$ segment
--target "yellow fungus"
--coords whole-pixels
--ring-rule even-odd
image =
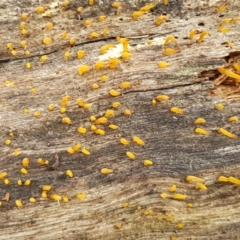
[[[106,20],[107,16],[103,15],[102,15],[98,17],[98,21],[101,22],[105,20]]]
[[[184,227],[184,223],[182,222],[178,222],[176,226],[177,228],[182,229]]]
[[[30,160],[27,158],[23,158],[22,163],[23,167],[28,167],[29,165]]]
[[[65,30],[62,34],[62,39],[65,40],[67,39],[68,35],[68,34]]]
[[[18,55],[17,51],[13,50],[12,49],[11,53],[13,56],[17,56]]]
[[[151,4],[146,5],[141,8],[140,7],[140,11],[148,11],[155,7],[155,4],[151,3]]]
[[[192,208],[193,206],[193,204],[191,203],[187,203],[187,207]]]
[[[228,179],[230,183],[231,183],[235,184],[240,185],[240,179],[238,179],[234,177],[231,177],[231,175]]]
[[[0,173],[0,178],[1,180],[7,177],[7,172],[4,172]]]
[[[38,158],[38,163],[41,165],[48,165],[49,163],[49,161],[47,160],[44,161],[42,158]]]
[[[195,131],[196,135],[197,134],[207,135],[208,133],[208,131],[202,128],[196,128]]]
[[[124,4],[120,2],[114,2],[110,5],[113,7],[118,8],[123,6]]]
[[[77,131],[80,133],[85,134],[87,131],[87,129],[83,127],[78,127]]]
[[[233,64],[234,69],[240,73],[240,64],[234,63]]]
[[[90,152],[86,149],[82,149],[81,152],[85,155],[90,155]]]
[[[78,7],[77,10],[78,13],[82,13],[84,10],[84,8],[82,7]]]
[[[181,51],[177,50],[171,48],[168,48],[164,49],[162,53],[164,53],[162,54],[167,56],[168,55],[172,55],[176,54],[180,52]]]
[[[28,30],[24,29],[23,28],[21,32],[23,35],[27,35],[28,34]]]
[[[89,4],[90,6],[94,4],[94,0],[89,0]]]
[[[76,38],[72,37],[69,41],[70,46],[71,45],[74,45],[76,42]]]
[[[133,142],[134,142],[142,146],[146,145],[145,144],[145,142],[140,138],[136,136],[133,137]]]
[[[123,209],[124,208],[128,208],[129,207],[129,203],[127,202],[126,202],[122,204]]]
[[[31,88],[30,91],[32,93],[36,93],[37,91],[37,89],[35,88]]]
[[[120,139],[120,143],[124,145],[127,145],[131,142],[127,140],[128,139],[122,138]]]
[[[113,169],[106,168],[102,168],[100,172],[103,174],[108,174],[113,172]]]
[[[115,130],[118,129],[118,126],[113,124],[110,124],[108,127],[111,129]]]
[[[132,54],[128,52],[123,52],[121,56],[122,59],[126,59],[131,58]]]
[[[21,186],[23,185],[22,180],[18,180],[17,183],[20,187]]]
[[[46,37],[43,39],[43,43],[46,45],[48,45],[52,43],[52,39],[50,37]]]
[[[13,47],[13,44],[12,43],[8,43],[7,46],[7,47],[11,52],[14,48]]]
[[[162,101],[171,100],[171,98],[169,96],[165,95],[158,95],[156,98],[157,101]]]
[[[40,6],[36,8],[37,15],[38,14],[40,14],[45,12],[46,10],[44,7]]]
[[[67,170],[66,173],[67,176],[71,178],[73,177],[73,172],[71,170]]]
[[[95,125],[91,125],[91,131],[95,131],[97,128]]]
[[[82,50],[78,50],[77,53],[77,58],[80,59],[81,59],[86,55],[86,51]]]
[[[105,53],[111,48],[115,48],[116,46],[113,44],[109,44],[102,46],[100,49],[100,54],[104,54]]]
[[[219,105],[218,103],[215,107],[215,109],[219,110],[223,110],[225,108],[224,105],[219,103]]]
[[[135,20],[137,20],[139,17],[144,15],[145,13],[145,11],[134,11],[132,15],[132,18]]]
[[[204,30],[200,35],[197,41],[197,43],[199,43],[203,42],[204,39],[206,35],[210,35],[210,32],[208,30]]]
[[[176,185],[172,185],[169,189],[170,192],[175,192],[177,188],[177,186]]]
[[[192,29],[192,31],[191,29],[188,37],[189,39],[193,39],[195,35],[199,33],[199,31],[195,29]]]
[[[204,183],[206,181],[202,178],[201,178],[194,176],[190,175],[186,177],[186,181],[189,182],[195,181],[196,182]]]
[[[10,145],[11,143],[12,142],[8,139],[6,140],[5,141],[5,145]]]
[[[90,121],[92,122],[96,121],[96,117],[94,116],[90,116]]]
[[[227,4],[225,3],[223,4],[215,10],[217,11],[215,12],[219,13],[225,10],[227,6]]]
[[[152,215],[153,214],[153,210],[152,209],[148,209],[143,212],[143,213],[145,216]]]
[[[228,121],[231,122],[237,122],[238,121],[238,117],[237,116],[233,116],[229,118]]]
[[[95,134],[100,135],[105,135],[105,131],[102,129],[96,129],[95,132]]]
[[[184,200],[188,197],[186,195],[182,194],[174,194],[172,197],[173,199],[178,200]]]
[[[155,24],[158,25],[159,25],[165,21],[168,20],[168,17],[164,15],[160,16],[156,19]]]
[[[64,113],[68,110],[64,107],[61,107],[59,111],[62,115]]]
[[[115,226],[117,229],[121,229],[122,227],[122,223],[121,222],[117,222],[115,225]]]
[[[85,26],[91,25],[93,22],[94,21],[90,19],[86,19],[88,20],[84,20],[86,21],[82,24]]]
[[[25,54],[27,56],[31,55],[30,54],[30,51],[26,51]]]
[[[29,16],[29,14],[25,13],[24,12],[21,16],[21,18],[23,21],[27,20],[27,19]]]
[[[107,118],[113,115],[114,115],[115,111],[110,109],[106,110],[104,117],[105,116]]]
[[[148,166],[153,165],[153,162],[150,160],[144,160],[143,164],[144,166]]]
[[[21,173],[24,174],[28,174],[28,172],[26,168],[21,168]]]
[[[23,30],[26,28],[26,22],[21,22],[20,25],[20,29]]]
[[[55,194],[51,194],[50,197],[51,199],[57,201],[59,201],[63,198],[59,195]]]
[[[31,180],[29,179],[25,181],[24,184],[25,186],[29,186],[31,184]]]
[[[126,154],[130,159],[134,160],[135,159],[135,155],[131,152],[127,151],[129,152],[126,152]]]
[[[100,36],[100,34],[96,32],[91,32],[89,36],[89,40],[90,39],[96,38]]]
[[[64,7],[68,7],[70,3],[68,0],[64,0],[63,5]]]
[[[218,182],[229,182],[229,178],[224,176],[219,176],[218,178]]]
[[[170,4],[169,3],[169,0],[163,0],[163,4],[166,5]]]
[[[65,52],[63,57],[64,57],[65,60],[68,60],[70,56],[70,52]]]
[[[222,33],[226,33],[230,31],[232,29],[225,27],[219,27],[217,31]]]
[[[47,29],[52,29],[53,25],[53,23],[49,22],[48,23],[47,22],[45,26],[46,28]]]
[[[26,63],[26,68],[30,69],[31,67],[31,63],[29,62]]]
[[[47,60],[47,56],[45,55],[44,55],[40,57],[39,60],[41,62],[45,62]]]
[[[11,136],[14,136],[14,134],[15,133],[11,132],[10,131],[9,136],[13,137]]]
[[[49,112],[50,111],[53,111],[55,107],[54,104],[50,104],[48,107]]]
[[[234,139],[238,138],[238,136],[229,132],[226,130],[222,128],[220,128],[218,129],[218,133],[219,133],[226,136],[230,138],[234,138]]]
[[[170,66],[170,64],[164,61],[161,61],[158,63],[158,67],[161,68],[166,68]]]
[[[127,116],[131,116],[132,113],[131,112],[129,109],[125,109],[127,110],[124,110],[123,114]]]
[[[11,184],[10,183],[9,179],[4,179],[4,184],[9,185],[7,184]]]
[[[170,43],[171,42],[172,42],[176,45],[178,45],[176,38],[174,36],[170,35],[171,36],[167,36],[167,38],[165,40],[164,44],[166,45]]]
[[[205,186],[203,183],[196,183],[195,188],[198,189],[207,190],[206,184]]]
[[[112,88],[109,92],[110,95],[114,97],[121,95],[121,92],[119,92],[113,89]]]
[[[15,201],[16,206],[18,207],[22,207],[23,206],[22,201],[23,200],[19,199]]]
[[[67,196],[62,196],[63,203],[64,202],[68,202],[69,200]]]
[[[238,81],[240,81],[240,75],[239,75],[235,73],[230,70],[222,68],[218,68],[217,70],[222,74],[232,78]]]
[[[197,118],[194,122],[194,124],[199,124],[206,123],[206,120],[203,118]]]
[[[109,29],[107,27],[103,29],[102,35],[103,37],[107,37],[108,33],[109,33]]]
[[[13,155],[16,156],[20,155],[21,154],[21,150],[22,149],[18,148],[14,150]]]
[[[154,107],[157,103],[155,99],[154,98],[151,102]]]
[[[99,61],[95,63],[94,69],[96,70],[100,70],[108,65],[106,64],[108,63]]]
[[[112,106],[113,108],[117,108],[121,105],[120,102],[113,102]]]
[[[122,82],[119,87],[122,89],[130,88],[132,85],[132,83],[130,82]]]
[[[101,124],[107,123],[108,121],[109,120],[105,117],[101,117],[99,118],[95,121],[95,123],[96,125]]]
[[[75,152],[76,152],[80,149],[81,145],[82,144],[78,143],[72,147]]]
[[[42,187],[42,191],[50,191],[52,187],[51,185],[43,185]]]
[[[26,41],[22,41],[21,40],[20,45],[22,48],[26,48],[27,46],[27,42]]]
[[[78,72],[81,76],[82,75],[91,70],[91,67],[87,65],[82,65],[78,68]]]
[[[137,206],[137,210],[141,210],[143,208],[141,206]]]
[[[80,193],[76,195],[76,199],[77,198],[81,200],[85,199],[86,195],[86,193]]]
[[[32,197],[32,198],[29,199],[29,202],[34,203],[37,201],[36,199]]]
[[[70,118],[66,117],[65,116],[62,120],[62,123],[71,124],[72,123]]]
[[[181,109],[177,107],[173,107],[169,110],[172,112],[178,114],[184,114],[185,113],[184,110]]]
[[[47,191],[42,191],[42,195],[41,193],[42,198],[47,198],[48,196],[47,195]]]

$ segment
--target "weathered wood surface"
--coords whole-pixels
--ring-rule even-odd
[[[0,224],[0,239],[169,239],[173,237],[180,239],[238,239],[240,235],[240,189],[237,185],[217,183],[217,179],[219,175],[239,177],[239,159],[240,143],[238,139],[230,139],[217,133],[218,128],[223,127],[239,136],[240,130],[238,123],[227,123],[228,116],[239,115],[240,105],[238,99],[228,100],[209,94],[214,87],[213,79],[219,76],[216,69],[225,65],[231,56],[237,55],[240,48],[240,23],[232,24],[231,31],[225,34],[216,32],[222,18],[237,18],[240,10],[238,1],[229,0],[227,10],[218,15],[215,11],[224,1],[183,1],[171,0],[168,6],[156,1],[157,5],[151,12],[135,21],[131,17],[131,13],[149,1],[127,1],[120,15],[115,15],[109,1],[100,1],[91,7],[84,1],[71,1],[70,7],[65,9],[56,1],[41,1],[41,5],[49,7],[54,16],[50,19],[36,14],[35,9],[40,4],[37,0],[23,1],[8,0],[0,3],[1,40],[0,53],[0,101],[1,172],[7,171],[10,185],[0,182],[0,198],[8,192],[12,195],[9,202],[2,201]],[[99,57],[99,47],[109,43],[116,44],[116,36],[123,36],[130,39],[132,58],[128,60],[122,60],[117,70],[90,71],[81,77],[77,70],[80,65],[85,64],[93,66],[96,61],[105,57]],[[90,128],[89,116],[94,115],[100,118],[115,100],[121,102],[121,106],[109,121],[119,126],[119,130],[109,130],[107,125],[100,127],[106,130],[106,135],[98,136],[90,131],[85,135],[78,134],[77,129],[81,125]],[[180,53],[173,56],[162,56],[164,39],[169,35],[173,35],[178,38]],[[52,185],[52,193],[69,196],[69,203],[59,203],[41,197],[41,185]],[[186,202],[160,198],[159,194],[166,192],[172,184],[177,184],[177,192],[188,195]],[[208,30],[212,33],[200,44],[187,38],[190,29]],[[201,191],[194,189],[194,184],[185,182],[186,175],[196,175],[205,179],[208,191]],[[206,136],[195,135],[193,121],[199,117],[205,117],[207,122],[204,126],[210,133]],[[122,91],[122,95],[116,98],[109,96],[109,89],[118,89],[119,84],[124,81],[130,81],[134,84],[132,88]],[[23,12],[32,13],[26,23],[30,34],[24,38],[19,29],[20,17]],[[71,155],[65,150],[78,142],[90,151],[92,155],[86,156],[81,153]],[[136,135],[140,137],[146,142],[144,148],[132,142],[129,146],[124,146],[119,143],[121,136],[130,139]],[[37,158],[49,159],[51,165],[55,163],[54,154],[60,157],[60,164],[56,170],[50,170],[48,166],[38,166]],[[102,14],[108,14],[107,20],[101,23],[97,22],[85,28],[82,24],[85,19],[95,18]],[[88,35],[93,31],[100,32],[106,27],[110,28],[108,37],[89,40]],[[25,157],[30,159],[29,173],[26,177],[20,174],[21,160]],[[153,106],[150,101],[160,94],[170,95],[172,100]],[[71,96],[65,115],[59,113],[61,98],[66,95]],[[69,37],[76,37],[77,43],[70,49],[69,38],[65,41],[60,38],[64,30],[69,31]],[[76,103],[77,97],[93,104],[91,109],[80,109]],[[98,82],[99,77],[106,74],[110,78],[104,83],[100,83],[100,89],[91,90],[91,84]],[[170,20],[159,26],[154,25],[155,18],[162,14],[167,14]],[[185,115],[175,115],[168,110],[174,105],[185,110]],[[32,53],[29,57],[24,55],[25,50],[19,47],[20,41],[25,39],[28,43],[27,49]],[[10,41],[16,48],[19,56],[13,57],[6,47]],[[31,186],[19,187],[16,182],[20,179],[32,179]],[[160,60],[167,61],[171,64],[171,68],[159,69],[157,65]],[[44,47],[42,40],[45,36],[53,38],[53,44]],[[79,49],[87,51],[87,56],[80,60],[75,57]],[[102,175],[100,171],[102,167],[112,168],[114,172],[108,175]],[[133,162],[126,157],[126,151],[131,151],[137,155]],[[215,110],[214,106],[221,101],[226,107],[224,111]],[[72,125],[62,124],[61,119],[66,116],[71,117]],[[151,159],[154,164],[148,168],[143,166],[143,159]],[[174,217],[174,221],[158,220],[159,215],[166,217],[169,214]],[[43,29],[47,21],[54,22],[53,30]],[[82,6],[86,9],[82,15],[75,14],[77,6]],[[39,56],[47,53],[48,59],[45,63],[39,63]],[[74,171],[74,178],[70,179],[64,174],[67,169]],[[76,194],[86,192],[86,198],[82,201],[75,198]],[[15,199],[22,199],[23,207],[18,209],[15,205]],[[63,54],[68,50],[72,53],[69,60],[63,60]],[[122,114],[127,107],[132,111],[132,116],[128,117]],[[56,110],[49,112],[47,108],[49,104],[56,104]],[[143,216],[146,209],[153,209],[153,215]],[[21,154],[13,157],[13,151],[21,147]],[[184,228],[179,230],[176,226],[180,222],[184,222]],[[224,42],[233,41],[233,48],[229,48]],[[35,204],[29,202],[30,196],[38,199]],[[5,139],[11,139],[11,146],[4,145]],[[38,110],[42,113],[37,119],[33,113]],[[31,62],[32,68],[26,69],[25,62]],[[128,208],[121,207],[124,202],[131,204]],[[120,230],[115,227],[116,223],[122,223]],[[187,203],[193,203],[193,208],[187,208]],[[10,81],[14,86],[7,86],[6,80]],[[36,94],[29,91],[33,88],[37,88]],[[13,138],[8,136],[9,132],[14,132]],[[22,113],[25,108],[29,109],[29,113]],[[146,42],[153,38],[152,45]],[[137,206],[141,206],[143,210],[137,210]]]

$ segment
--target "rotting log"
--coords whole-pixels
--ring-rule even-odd
[[[227,9],[221,13],[216,13],[215,9],[222,5],[224,1],[186,1],[170,0],[168,5],[164,6],[162,1],[155,1],[156,6],[149,12],[135,21],[131,18],[131,13],[149,2],[147,1],[126,1],[119,14],[111,6],[112,1],[99,1],[92,6],[88,6],[87,1],[71,1],[67,8],[57,1],[43,1],[40,3],[52,13],[52,18],[34,12],[39,3],[35,0],[23,1],[8,0],[0,3],[1,38],[0,53],[0,87],[1,101],[0,106],[1,146],[1,172],[7,172],[11,184],[5,185],[2,179],[0,183],[0,195],[3,199],[6,193],[10,193],[10,201],[2,201],[0,224],[0,239],[172,239],[238,239],[240,233],[239,200],[240,186],[228,183],[217,183],[219,175],[240,178],[238,154],[240,150],[239,139],[231,139],[217,133],[218,128],[222,127],[238,135],[240,131],[239,123],[228,123],[228,117],[239,114],[239,88],[235,80],[224,77],[216,70],[220,67],[231,68],[231,64],[238,61],[239,54],[240,22],[230,23],[231,30],[227,33],[216,32],[223,18],[238,18],[240,9],[238,1],[231,0],[227,1]],[[118,35],[129,38],[132,57],[127,60],[122,60],[117,69],[92,70],[81,77],[78,73],[78,67],[83,64],[93,66],[98,59],[108,60],[109,55],[99,56],[99,48],[106,44],[118,44],[115,39]],[[118,130],[108,129],[108,124],[100,125],[107,133],[100,137],[90,130],[89,116],[102,117],[107,109],[112,109],[113,101],[118,101],[122,104],[108,121],[119,126]],[[177,37],[180,53],[172,56],[166,56],[162,54],[164,40],[169,34]],[[52,185],[50,194],[67,195],[70,202],[57,202],[41,196],[42,185]],[[196,43],[197,36],[192,40],[187,39],[190,29],[208,30],[212,33],[200,44]],[[194,175],[205,179],[208,191],[196,190],[194,183],[186,183],[185,178],[189,175]],[[208,121],[203,127],[209,131],[208,135],[195,135],[193,121],[199,117],[203,117]],[[132,88],[121,90],[121,96],[112,97],[108,94],[110,89],[119,89],[119,84],[124,81],[132,81]],[[132,142],[127,146],[121,145],[119,141],[121,137],[131,140],[133,136],[140,136],[145,142],[144,148]],[[168,190],[174,183],[178,186],[176,192],[187,195],[187,200],[181,201],[173,200]],[[88,157],[80,152],[69,154],[66,149],[78,143],[91,152]],[[31,13],[26,22],[29,34],[23,36],[19,28],[23,12]],[[108,36],[89,40],[89,34],[94,31],[101,33],[106,26],[109,30]],[[96,19],[100,15],[108,15],[104,22],[95,22],[87,27],[83,27],[83,22],[87,19]],[[171,96],[171,101],[158,102],[155,106],[150,102],[160,94]],[[65,114],[59,114],[61,100],[66,95],[70,96]],[[27,175],[20,174],[24,157],[31,159]],[[157,27],[154,23],[157,17],[166,13],[170,19]],[[80,98],[93,105],[88,109],[79,108],[75,101]],[[185,115],[172,114],[169,109],[174,106],[184,109]],[[166,61],[172,65],[168,68],[158,69],[158,61]],[[85,50],[88,54],[81,60],[76,58],[77,50]],[[30,186],[17,186],[18,179],[32,181]],[[11,42],[17,52],[17,56],[13,56],[6,46]],[[43,37],[52,37],[53,43],[47,46],[42,43]],[[113,168],[113,173],[106,175],[99,173],[102,168]],[[222,112],[213,108],[219,101],[226,107]],[[40,158],[49,160],[49,165],[41,166],[36,161]],[[79,126],[87,127],[88,132],[82,135],[76,131]],[[125,151],[132,151],[136,156],[135,160],[128,159]],[[152,166],[144,167],[143,162],[146,158],[154,161]],[[67,116],[73,121],[70,125],[62,123],[62,118]],[[79,193],[86,193],[86,198],[81,200],[74,197]],[[132,116],[125,116],[121,113],[126,109],[132,110]],[[70,168],[74,174],[74,178],[68,178],[65,173]],[[21,199],[24,207],[18,208],[15,204],[16,199]],[[48,30],[44,27],[47,22],[53,22],[53,29]],[[23,49],[19,47],[21,40],[27,41],[27,48]],[[78,14],[75,9],[81,5],[85,9],[82,14]],[[68,42],[71,37],[76,37],[76,43],[71,47]],[[67,50],[72,54],[67,61],[62,57]],[[45,63],[41,63],[38,58],[46,54],[48,58]],[[61,40],[63,31],[68,31],[68,40]],[[102,75],[108,75],[107,82],[98,82]],[[95,90],[90,89],[93,83],[99,83],[100,88]],[[170,197],[164,200],[158,196],[162,193],[167,193]],[[54,111],[47,111],[50,103],[56,106]],[[36,197],[37,203],[29,203],[29,197]],[[32,116],[36,110],[41,112],[39,117]],[[55,168],[56,158],[56,153],[59,159],[59,165]],[[10,146],[3,143],[8,139],[12,140]],[[25,66],[28,61],[32,64],[29,70]],[[123,208],[122,203],[128,203],[129,207]],[[12,153],[19,148],[20,155]],[[25,55],[26,50],[30,50],[30,55]],[[192,203],[193,207],[187,207],[187,203]],[[15,136],[8,136],[11,131]]]

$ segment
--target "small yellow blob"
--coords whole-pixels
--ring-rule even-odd
[[[119,92],[113,89],[112,88],[109,92],[110,95],[114,97],[118,97],[117,96],[121,95],[121,92]]]
[[[49,161],[47,160],[44,161],[42,158],[38,158],[38,163],[41,165],[48,165],[49,163]]]
[[[114,115],[115,111],[110,109],[106,110],[104,117],[105,116],[107,118],[113,115]]]
[[[39,117],[41,113],[39,112],[41,111],[35,111],[33,115],[36,117]]]
[[[129,207],[129,203],[127,202],[126,202],[122,204],[123,209],[124,208],[128,208]]]
[[[76,38],[72,37],[69,42],[71,44],[69,45],[74,45],[76,42]]]
[[[85,155],[90,155],[90,152],[86,149],[85,148],[80,151]]]
[[[50,104],[48,107],[49,112],[50,111],[53,111],[55,107],[54,104]]]
[[[156,98],[156,100],[161,102],[162,101],[172,100],[170,99],[172,98],[166,95],[158,95]]]
[[[76,195],[76,199],[77,198],[81,200],[85,199],[86,195],[86,193],[80,193]]]
[[[19,199],[15,201],[16,206],[18,207],[22,207],[23,206],[22,201],[23,200]]]
[[[8,43],[7,46],[7,47],[11,52],[14,48],[12,43]]]
[[[21,40],[20,45],[22,48],[26,48],[27,46],[27,42],[26,41],[22,41]]]
[[[14,150],[13,155],[16,156],[20,155],[21,154],[21,150],[22,149],[18,148]]]
[[[170,64],[164,61],[161,61],[158,63],[158,67],[161,68],[166,68],[170,66]]]
[[[32,93],[36,93],[37,91],[37,89],[35,88],[31,88],[30,91]]]
[[[10,183],[9,179],[4,179],[4,184],[9,185],[7,184],[11,184]]]
[[[25,51],[25,55],[28,56],[31,54],[30,51],[26,50],[28,51]]]
[[[191,203],[187,203],[187,207],[192,208],[193,206],[193,204]]]
[[[117,229],[121,229],[122,227],[122,223],[121,222],[117,222],[115,225],[115,226]]]
[[[44,55],[40,57],[39,60],[39,61],[43,63],[44,62],[47,60],[47,55]]]
[[[120,143],[124,145],[127,145],[131,142],[127,140],[128,139],[122,138],[120,139]]]
[[[178,222],[176,226],[177,228],[182,229],[184,227],[184,223],[182,222]]]
[[[78,50],[77,53],[77,57],[78,59],[82,59],[86,54],[86,52],[82,50]]]
[[[50,197],[52,199],[56,201],[59,201],[63,198],[59,195],[55,194],[51,194]]]
[[[135,20],[137,20],[139,17],[144,15],[145,13],[145,11],[134,11],[132,15],[132,18]]]
[[[47,29],[52,29],[53,25],[53,23],[49,22],[48,23],[47,22],[45,26],[46,28]]]
[[[195,131],[196,135],[197,134],[207,135],[208,133],[209,132],[202,128],[196,128]]]
[[[12,142],[8,139],[6,140],[5,141],[5,145],[10,145],[11,143]]]
[[[102,129],[96,129],[95,132],[95,134],[100,135],[105,135],[105,131]]]
[[[78,7],[77,10],[78,13],[82,13],[84,10],[84,8],[82,7]]]
[[[87,129],[83,127],[78,127],[77,131],[82,134],[85,134],[87,131]]]
[[[105,82],[107,80],[108,76],[106,75],[102,75],[104,76],[101,76],[99,80],[103,82]]]
[[[65,60],[68,60],[71,54],[69,53],[71,52],[65,52],[63,57],[64,57]]]
[[[32,197],[32,198],[29,199],[29,202],[34,203],[37,201],[36,199]]]
[[[23,168],[24,167],[28,167],[29,165],[30,160],[27,158],[23,158],[22,163]]]
[[[113,102],[112,106],[113,108],[117,108],[121,105],[120,102]]]
[[[91,129],[90,127],[91,131],[94,131],[98,128],[94,125],[91,125]]]
[[[7,172],[4,172],[0,173],[0,178],[1,180],[7,177]]]
[[[132,83],[130,82],[122,82],[119,87],[122,89],[130,88],[132,85]]]
[[[202,178],[197,177],[195,176],[189,175],[186,177],[186,181],[189,182],[195,181],[196,182],[204,183],[206,181]]]
[[[230,31],[231,29],[232,28],[224,27],[219,27],[217,31],[222,33],[226,33]]]
[[[176,54],[180,52],[181,51],[170,48],[167,48],[165,49],[164,49],[162,53],[163,53],[163,55],[167,56],[168,55],[172,55]]]
[[[52,39],[50,37],[46,37],[43,39],[43,43],[46,45],[48,45],[52,43]]]
[[[91,67],[87,65],[82,65],[78,68],[78,72],[81,76],[82,75],[91,70]]]
[[[144,160],[143,164],[144,166],[148,166],[153,165],[153,162],[150,160]]]
[[[110,58],[109,61],[109,68],[112,69],[116,69],[118,64],[120,63],[120,60],[116,58]]]
[[[82,144],[78,143],[71,148],[76,152],[80,149],[81,145]]]
[[[107,36],[109,32],[108,26],[107,28],[106,26],[103,30],[102,35],[103,37],[107,37]]]
[[[120,2],[114,2],[110,5],[113,7],[118,8],[123,6],[124,4]]]
[[[198,38],[197,43],[199,43],[203,42],[204,38],[206,35],[210,35],[210,32],[208,30],[204,30],[200,35],[199,40]]]
[[[9,134],[10,137],[13,137],[14,135],[13,131],[12,133],[11,131]]]
[[[31,63],[29,62],[26,63],[26,68],[30,69],[31,67]]]
[[[199,124],[206,123],[206,120],[203,118],[197,118],[194,122],[194,124]]]
[[[89,36],[89,39],[97,38],[100,37],[100,34],[96,32],[91,32]]]
[[[113,172],[113,169],[106,168],[102,168],[101,171],[102,174],[108,174]]]
[[[96,117],[94,116],[90,116],[90,121],[92,122],[96,121]]]
[[[68,0],[64,0],[63,5],[64,7],[68,7],[70,3]]]
[[[132,152],[128,151],[127,150],[126,154],[130,159],[134,160],[135,158],[135,156]]]
[[[67,170],[66,173],[67,176],[71,178],[73,177],[73,174],[71,170]]]
[[[172,185],[169,189],[170,192],[175,192],[177,188],[177,186],[176,185]]]
[[[200,32],[199,31],[195,29],[192,29],[192,31],[191,29],[188,37],[189,39],[193,39],[196,34]]]
[[[188,197],[186,195],[182,194],[174,194],[172,197],[173,199],[178,200],[184,200]]]
[[[24,29],[23,28],[21,32],[23,36],[24,35],[27,35],[28,34],[28,30]]]
[[[239,137],[237,135],[233,134],[222,128],[219,128],[218,130],[218,134],[219,133],[228,137],[231,138],[235,139]]]
[[[29,14],[28,13],[24,13],[21,15],[21,19],[24,21],[28,19],[27,18],[29,17]]]
[[[42,191],[50,191],[52,187],[51,185],[43,185],[42,187]]]
[[[161,193],[160,196],[161,198],[166,199],[168,196],[168,194],[166,193]]]
[[[215,12],[219,13],[223,11],[227,8],[227,4],[225,3],[223,4],[215,10],[217,11]]]
[[[237,184],[235,185],[240,185],[240,180],[234,177],[230,176],[228,179],[230,183]]]
[[[113,124],[110,124],[108,127],[111,129],[115,130],[118,129],[118,126]]]
[[[94,0],[89,0],[89,4],[91,7],[94,3]]]
[[[96,125],[107,123],[108,123],[108,119],[105,117],[102,117],[98,118],[95,122]]]
[[[18,180],[17,183],[20,187],[21,186],[23,185],[22,180]]]
[[[45,12],[47,10],[42,6],[40,6],[36,8],[37,15],[38,14],[40,14]]]
[[[67,196],[62,196],[63,203],[64,202],[68,202],[69,200]]]
[[[13,56],[17,56],[18,55],[17,51],[13,50],[12,49],[11,53]]]
[[[31,184],[31,180],[29,179],[25,181],[24,184],[25,186],[29,186]]]
[[[24,174],[28,174],[28,172],[26,168],[21,168],[21,173]]]
[[[98,17],[98,21],[101,22],[107,19],[107,17],[108,16],[102,15]]]
[[[219,105],[218,103],[215,107],[215,109],[219,110],[223,110],[225,108],[224,105],[219,103]]]
[[[173,107],[169,110],[172,112],[178,114],[184,114],[185,113],[184,110],[181,109],[177,107]]]
[[[140,11],[148,11],[155,7],[155,4],[151,3],[151,4],[146,5],[140,8]]]
[[[42,191],[42,195],[41,193],[42,198],[47,198],[48,196],[47,195],[47,191]]]
[[[132,57],[132,54],[128,52],[124,51],[123,53],[122,51],[121,58],[123,59],[127,59]]]
[[[71,124],[72,123],[70,118],[66,117],[65,116],[62,120],[62,123],[69,124]]]
[[[140,138],[136,136],[133,137],[133,142],[134,142],[142,146],[146,145],[145,144],[145,142]]]
[[[96,70],[100,70],[108,65],[107,64],[106,62],[99,61],[95,63],[94,69]]]
[[[195,188],[198,189],[207,190],[207,186],[202,183],[196,183]]]
[[[126,116],[131,116],[132,113],[131,112],[129,109],[125,109],[127,110],[124,110],[123,114]]]
[[[218,182],[229,182],[229,178],[224,176],[219,176],[218,178]]]
[[[145,216],[152,215],[153,214],[153,210],[152,209],[148,209],[143,212],[143,213]]]
[[[68,35],[68,34],[65,30],[62,34],[62,39],[65,40],[67,39]]]
[[[68,110],[64,107],[61,107],[59,111],[62,115],[64,113]]]

